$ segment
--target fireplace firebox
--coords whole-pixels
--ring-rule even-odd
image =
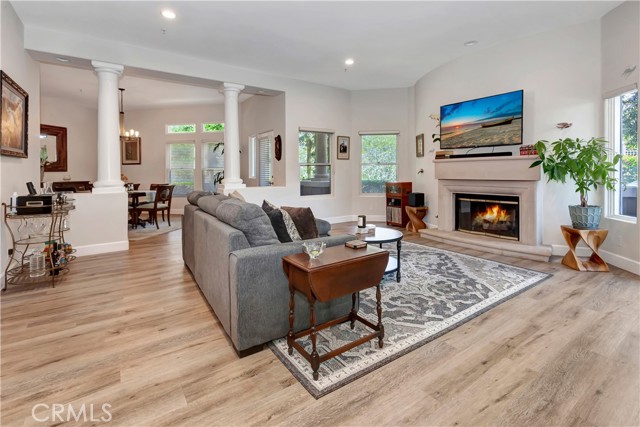
[[[470,194],[456,193],[455,198],[455,229],[464,232],[483,235],[512,240],[519,240],[519,196],[513,196]]]

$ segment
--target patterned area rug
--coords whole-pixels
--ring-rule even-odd
[[[417,348],[440,336],[551,276],[548,274],[426,246],[403,242],[401,254],[402,278],[400,283],[395,282],[395,273],[385,275],[382,283],[383,323],[385,330],[384,347],[380,350],[375,339],[321,364],[317,381],[313,380],[310,364],[295,349],[292,356],[288,356],[286,338],[275,340],[269,344],[270,348],[309,392],[317,399]],[[355,330],[351,330],[347,322],[318,332],[317,349],[320,354],[326,353],[371,332],[358,321]],[[377,323],[375,287],[360,293],[360,305],[359,314],[373,323]],[[310,354],[311,343],[309,337],[299,340]],[[395,244],[384,246],[393,256],[396,252]]]

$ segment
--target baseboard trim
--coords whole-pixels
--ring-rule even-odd
[[[353,222],[357,221],[358,215],[345,215],[343,216],[332,217],[326,218],[321,218],[332,224],[347,222]],[[367,222],[386,222],[386,218],[385,215],[367,215]]]
[[[112,252],[125,251],[129,250],[129,240],[113,242],[99,244],[80,246],[75,246],[76,252],[76,256],[85,256],[103,254]]]
[[[605,250],[600,250],[599,254],[607,263],[629,272],[640,276],[640,262],[619,255]],[[554,256],[559,256],[563,257],[569,250],[568,246],[564,245],[552,245],[552,252]],[[582,246],[576,247],[576,254],[580,257],[590,257],[592,252],[588,247]]]

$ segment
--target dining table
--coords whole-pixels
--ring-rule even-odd
[[[146,224],[144,221],[140,221],[138,212],[137,207],[141,204],[150,202],[154,202],[156,191],[154,190],[128,190],[127,193],[130,200],[129,207],[131,207],[131,218],[130,223],[134,229],[139,225],[144,228]]]

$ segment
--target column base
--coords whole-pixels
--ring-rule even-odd
[[[116,181],[98,181],[93,183],[92,193],[98,194],[115,193],[122,193],[126,192],[123,181],[118,180]]]
[[[217,187],[217,192],[223,194],[227,195],[238,189],[245,189],[247,185],[241,182],[239,183],[220,183]]]

